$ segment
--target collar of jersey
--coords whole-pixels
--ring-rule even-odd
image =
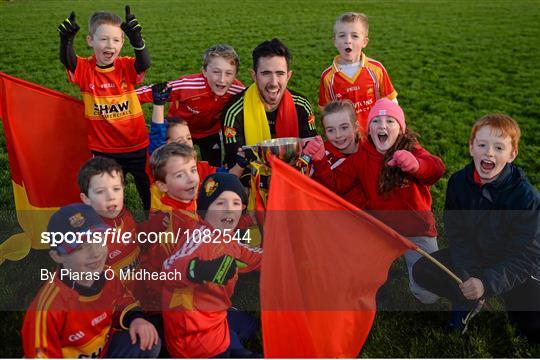
[[[350,78],[347,74],[342,71],[341,70],[341,66],[339,63],[340,55],[335,56],[333,63],[334,70],[338,73],[345,79],[351,83],[354,83],[360,74],[363,67],[364,68],[365,66],[366,58],[365,54],[361,51],[360,63],[360,67],[356,74],[355,74],[354,78]]]
[[[114,60],[114,62],[112,66],[105,68],[100,68],[97,64],[95,53],[92,57],[92,59],[94,63],[96,71],[103,73],[114,71],[115,67],[114,65],[116,62],[116,61],[118,58]]]

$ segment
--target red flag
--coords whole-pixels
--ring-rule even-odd
[[[31,248],[44,248],[48,246],[40,242],[41,232],[46,230],[46,226],[51,213],[59,207],[79,200],[79,191],[76,180],[79,167],[91,156],[87,143],[87,125],[84,115],[84,107],[82,102],[59,92],[45,88],[35,84],[0,73],[0,113],[5,135],[18,220],[24,232],[13,236],[0,245],[0,264],[6,259],[17,260],[25,256]]]
[[[375,297],[377,290],[386,280],[390,264],[406,250],[416,249],[415,245],[376,219],[358,209],[319,184],[277,159],[271,159],[272,173],[265,225],[264,250],[261,273],[261,298],[263,341],[265,356],[273,358],[292,357],[357,357],[370,331],[376,311]]]

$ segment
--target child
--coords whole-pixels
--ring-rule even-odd
[[[510,320],[516,326],[520,334],[528,337],[531,342],[540,342],[540,241],[539,224],[540,194],[528,180],[522,170],[513,163],[518,153],[520,130],[518,124],[510,116],[499,114],[490,114],[481,118],[473,125],[468,145],[473,160],[461,170],[451,176],[448,183],[445,207],[445,230],[450,248],[441,250],[432,255],[454,270],[464,282],[460,286],[428,261],[420,260],[414,267],[413,274],[421,285],[453,301],[454,312],[449,327],[455,329],[463,329],[467,313],[477,305],[479,299],[501,295]]]
[[[183,143],[193,147],[193,143],[187,122],[179,118],[173,118],[165,119],[165,104],[169,99],[172,88],[167,82],[161,82],[150,86],[153,106],[152,111],[152,117],[150,125],[149,144],[148,151],[151,155],[154,150],[166,143],[174,142]]]
[[[129,241],[108,243],[109,253],[106,264],[119,274],[120,270],[135,270],[139,268],[140,260],[140,249],[137,237],[138,231],[148,232],[153,231],[161,231],[167,228],[167,218],[162,214],[153,214],[152,218],[143,223],[138,225],[129,210],[124,207],[124,178],[121,166],[112,159],[101,157],[96,157],[87,161],[81,168],[78,175],[78,184],[81,192],[80,196],[83,203],[92,207],[98,214],[106,225],[117,230],[120,234],[129,233]],[[131,291],[138,295],[132,285],[131,283],[129,287]]]
[[[347,157],[357,152],[359,146],[360,136],[358,128],[358,124],[353,104],[348,100],[342,101],[332,101],[323,108],[321,121],[324,129],[327,140],[324,143],[325,155],[331,169],[333,169],[341,165]],[[365,206],[365,196],[361,186],[357,186],[342,196],[348,201],[361,209]]]
[[[228,45],[218,44],[207,49],[203,56],[202,73],[182,76],[177,80],[170,82],[172,92],[170,97],[171,105],[168,115],[169,118],[181,118],[187,122],[195,143],[199,146],[202,160],[208,161],[210,165],[218,167],[222,164],[221,159],[220,118],[223,108],[233,96],[241,92],[245,87],[236,77],[239,65],[239,58],[234,49]],[[150,85],[137,90],[140,101],[144,103],[152,101],[152,89]]]
[[[215,357],[253,357],[253,353],[243,348],[240,339],[250,337],[257,329],[257,322],[241,312],[227,311],[231,306],[231,299],[237,279],[237,267],[240,273],[260,268],[262,249],[250,247],[234,240],[235,230],[242,214],[246,201],[242,184],[235,176],[225,173],[217,173],[205,178],[199,192],[197,203],[200,215],[205,221],[188,236],[182,247],[164,262],[163,267],[164,271],[175,269],[183,273],[182,280],[168,283],[164,289],[163,298],[164,310],[163,316],[167,348],[172,357],[204,358]],[[212,243],[201,241],[200,234],[211,232],[217,240]]]
[[[444,172],[444,165],[440,158],[430,154],[420,146],[415,135],[406,128],[404,113],[398,104],[385,98],[378,101],[370,111],[368,124],[369,136],[357,153],[349,157],[338,167],[332,171],[324,158],[324,147],[321,142],[310,141],[303,151],[312,157],[315,169],[314,178],[339,194],[344,194],[360,183],[367,200],[364,208],[429,253],[438,249],[434,216],[431,211],[431,203],[430,186],[440,179]],[[412,266],[420,256],[417,252],[409,251],[405,253],[409,276],[409,286],[414,296],[424,303],[433,303],[439,298],[417,285],[411,273]]]
[[[148,246],[146,255],[141,259],[141,267],[151,272],[156,272],[160,271],[164,260],[169,257],[178,245],[173,240],[178,232],[182,233],[194,227],[197,223],[196,198],[200,180],[196,160],[196,153],[192,148],[184,144],[174,143],[169,143],[155,150],[150,159],[150,165],[156,185],[162,195],[159,202],[152,204],[159,207],[152,208],[152,212],[163,211],[169,214],[170,222],[167,231],[172,234],[174,238],[168,238]],[[148,291],[145,300],[145,308],[154,312],[161,309],[161,289],[163,285],[160,281],[147,281],[144,285]]]
[[[367,114],[378,99],[386,97],[397,101],[397,94],[384,67],[381,63],[367,57],[362,51],[368,44],[368,35],[369,25],[367,15],[360,13],[348,12],[339,16],[334,25],[333,41],[340,54],[334,58],[333,64],[322,73],[320,83],[319,104],[321,108],[331,101],[348,99],[352,101],[356,112],[361,134],[366,134],[367,124]]]
[[[196,209],[195,197],[198,189],[200,179],[197,167],[196,154],[194,149],[185,144],[172,142],[162,146],[152,153],[150,160],[150,165],[153,177],[158,188],[163,195],[160,202],[169,210],[186,210],[195,213]]]
[[[75,358],[120,357],[124,358],[143,357],[156,357],[160,348],[159,337],[154,327],[142,317],[138,304],[115,276],[106,275],[104,269],[107,256],[107,248],[104,244],[87,241],[77,242],[68,242],[67,234],[78,235],[92,233],[92,238],[97,233],[106,231],[107,227],[91,207],[83,204],[72,204],[62,208],[51,217],[46,231],[52,236],[52,232],[65,236],[65,240],[56,246],[51,246],[50,255],[59,266],[52,281],[44,285],[35,298],[24,318],[22,333],[24,357]],[[120,330],[113,330],[113,325]],[[138,345],[134,344],[138,337]]]
[[[181,143],[193,147],[193,142],[190,129],[187,122],[183,119],[179,118],[170,118],[166,121],[164,115],[164,105],[167,101],[170,95],[172,89],[167,82],[162,82],[151,86],[153,101],[153,108],[151,125],[150,130],[150,139],[149,152],[150,154],[156,149],[161,146],[172,142]],[[229,170],[223,167],[218,167],[210,165],[207,161],[197,161],[198,170],[202,179],[213,172],[228,172],[232,173],[238,177],[242,175],[248,164],[242,151],[239,151],[236,165]]]
[[[73,12],[58,28],[60,35],[60,58],[67,70],[69,80],[79,86],[85,106],[85,116],[89,121],[88,143],[92,154],[111,158],[117,161],[125,172],[133,175],[138,192],[142,200],[144,209],[150,209],[149,179],[145,171],[147,158],[146,151],[148,144],[148,136],[143,113],[133,86],[142,82],[145,72],[150,66],[150,58],[141,34],[141,27],[127,5],[125,23],[116,15],[104,12],[95,12],[89,20],[89,34],[86,39],[89,46],[93,48],[94,55],[88,58],[77,57],[73,48],[73,40],[79,29]],[[125,33],[135,51],[135,58],[119,56],[124,41],[123,32]]]

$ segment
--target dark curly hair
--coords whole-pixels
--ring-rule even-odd
[[[407,128],[404,133],[399,134],[393,146],[385,152],[383,160],[383,167],[379,176],[378,185],[378,193],[385,196],[395,188],[401,186],[406,176],[406,173],[396,166],[390,166],[386,164],[392,159],[395,152],[399,150],[404,150],[411,151],[419,144],[418,139],[418,135]]]

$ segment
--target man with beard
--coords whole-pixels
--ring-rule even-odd
[[[240,166],[246,167],[248,162],[237,156],[238,150],[244,145],[254,145],[261,141],[273,138],[292,137],[299,137],[303,138],[316,136],[316,129],[312,107],[308,99],[304,96],[287,88],[287,84],[292,75],[290,68],[291,55],[289,49],[279,40],[275,38],[257,45],[252,54],[253,66],[251,73],[254,83],[244,91],[231,99],[224,109],[222,115],[222,128],[225,146],[225,158],[224,162],[230,169],[238,161]]]

